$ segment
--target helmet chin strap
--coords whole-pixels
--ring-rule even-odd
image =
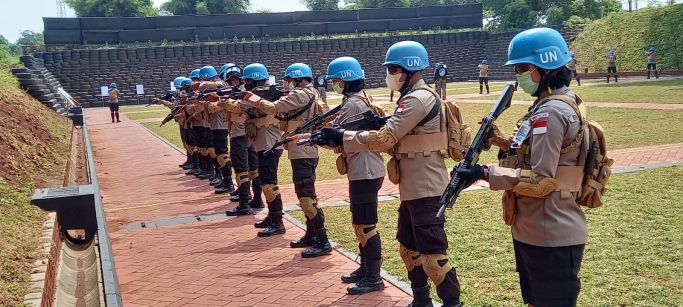
[[[399,98],[400,99],[409,92],[410,92],[411,87],[409,85],[410,81],[414,75],[416,73],[413,71],[406,71],[406,79],[399,90],[400,95]]]

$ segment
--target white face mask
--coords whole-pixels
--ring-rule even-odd
[[[402,87],[402,83],[399,81],[402,75],[403,74],[400,74],[390,75],[387,69],[387,76],[385,82],[386,80],[387,85],[391,90],[398,91]]]

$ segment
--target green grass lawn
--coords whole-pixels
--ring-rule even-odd
[[[683,232],[683,208],[679,205],[683,197],[683,188],[679,179],[683,174],[682,167],[671,167],[613,176],[610,181],[605,205],[601,208],[585,210],[588,219],[589,237],[580,273],[582,288],[577,306],[607,307],[616,306],[683,306]],[[462,300],[469,306],[522,306],[514,260],[510,231],[501,218],[500,192],[474,191],[462,194],[452,211],[447,211],[446,228],[450,246],[448,255],[459,276],[462,289]],[[378,227],[382,237],[383,252],[387,257],[382,268],[408,283],[404,265],[398,254],[398,244],[395,239],[398,201],[383,203],[379,207],[380,220]],[[350,213],[348,207],[325,208],[326,226],[332,239],[346,249],[357,253],[357,242],[350,224]],[[304,217],[300,210],[290,214],[303,222]],[[437,298],[433,286],[432,297]]]
[[[673,79],[652,80],[645,80],[641,82],[620,83],[601,84],[593,86],[585,86],[579,87],[572,83],[572,90],[585,101],[590,102],[612,102],[635,103],[683,103],[683,78],[671,78]],[[515,100],[533,101],[534,98],[523,92],[520,88],[514,95]],[[497,95],[474,97],[473,99],[494,100],[498,98]]]
[[[662,144],[683,142],[683,121],[678,120],[683,117],[683,110],[650,110],[607,108],[588,108],[589,119],[598,121],[608,134],[607,143],[610,150]],[[347,177],[337,173],[335,164],[336,156],[332,151],[320,148],[321,155],[319,165],[317,169],[317,180],[339,179]],[[488,104],[469,104],[465,103],[460,105],[465,122],[472,127],[472,138],[479,128],[478,121],[490,112],[492,106]],[[518,119],[525,114],[527,106],[513,105],[500,116],[497,122],[498,126],[505,135],[511,134]],[[160,128],[158,122],[150,122],[143,125],[182,149],[182,144],[179,136],[178,125],[174,122],[170,122]],[[286,162],[280,163],[280,183],[291,183],[291,167],[285,152],[281,159]],[[497,159],[497,152],[495,148],[481,154],[479,163],[495,163]],[[457,163],[448,158],[445,165],[452,167]],[[391,113],[393,108],[388,105],[383,106]],[[386,163],[389,155],[383,155]]]
[[[125,113],[123,114],[130,113],[141,112],[156,111],[169,110],[167,107],[159,105],[153,105],[148,107],[142,106],[124,106],[120,107],[120,113]]]
[[[171,112],[170,110],[166,108],[166,110],[159,110],[143,112],[134,112],[124,113],[125,116],[132,120],[138,120],[150,118],[164,118]],[[159,124],[161,121],[160,119]]]

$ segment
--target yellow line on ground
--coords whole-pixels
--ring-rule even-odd
[[[199,198],[187,199],[172,201],[157,203],[139,205],[123,207],[111,208],[103,210],[106,212],[111,212],[127,210],[134,209],[144,208],[156,206],[173,204],[203,200],[215,198],[221,198],[229,196],[229,194],[225,194],[223,195],[219,195],[203,197]]]

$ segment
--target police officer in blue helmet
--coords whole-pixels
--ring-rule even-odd
[[[580,289],[578,274],[587,240],[586,218],[577,201],[579,191],[576,183],[583,180],[583,168],[579,163],[582,147],[575,144],[583,141],[582,117],[585,113],[580,100],[568,86],[572,78],[571,71],[565,66],[572,59],[567,44],[560,33],[549,28],[535,28],[518,33],[509,44],[507,66],[514,66],[519,86],[527,93],[537,98],[527,114],[520,119],[517,132],[512,139],[493,137],[488,141],[500,148],[499,163],[488,165],[476,165],[460,174],[469,185],[480,179],[488,181],[491,190],[504,190],[503,203],[504,221],[511,226],[514,250],[522,297],[527,305],[537,307],[566,307],[575,306]]]
[[[448,242],[444,228],[445,218],[434,219],[440,208],[439,199],[449,181],[445,160],[449,146],[447,137],[442,134],[441,125],[447,125],[443,102],[435,91],[427,85],[423,79],[422,71],[429,66],[427,50],[419,42],[403,41],[394,44],[387,51],[383,65],[387,70],[386,82],[390,89],[399,91],[400,95],[393,115],[380,130],[360,131],[345,131],[333,128],[322,128],[326,145],[333,147],[342,145],[346,152],[388,152],[392,156],[387,165],[388,179],[399,186],[401,202],[398,211],[398,221],[396,238],[400,244],[399,253],[406,266],[407,276],[411,283],[414,307],[432,306],[429,280],[433,280],[437,294],[443,300],[443,306],[452,307],[462,306],[460,299],[460,288],[456,273],[447,256]]]
[[[610,83],[610,77],[614,75],[615,82],[618,82],[618,80],[616,62],[617,57],[614,50],[609,50],[607,55],[606,56],[607,62],[608,60],[607,75],[607,79],[606,83]]]
[[[651,68],[653,70],[656,78],[658,79],[659,77],[659,72],[656,67],[656,50],[655,46],[651,46],[649,50],[649,51],[646,52],[647,60],[647,75],[646,79],[650,79],[651,72]]]
[[[109,108],[110,110],[112,123],[116,122],[120,122],[119,115],[119,99],[121,95],[119,90],[117,88],[117,84],[113,82],[110,85],[108,93],[109,103]]]

